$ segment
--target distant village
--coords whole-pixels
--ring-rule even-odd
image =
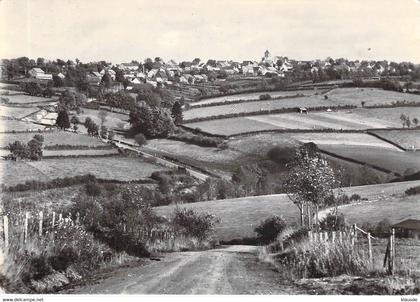
[[[260,60],[254,61],[250,60],[240,62],[229,60],[213,60],[201,61],[198,57],[192,61],[183,61],[178,63],[173,60],[165,61],[158,56],[153,60],[149,58],[141,62],[135,61],[118,64],[113,64],[103,61],[84,64],[78,61],[74,62],[70,60],[66,62],[59,59],[55,61],[49,61],[39,57],[37,61],[23,57],[11,60],[2,60],[1,64],[3,77],[12,80],[21,76],[42,81],[54,81],[54,86],[73,86],[65,82],[75,76],[68,72],[82,65],[84,65],[82,79],[92,86],[99,85],[106,74],[114,82],[111,89],[115,92],[123,89],[130,90],[137,85],[146,83],[156,87],[162,87],[174,85],[197,85],[233,77],[253,78],[257,77],[300,80],[310,80],[317,82],[328,80],[363,78],[398,77],[406,76],[413,80],[420,78],[420,67],[411,63],[398,63],[386,61],[352,61],[345,59],[335,59],[329,58],[322,60],[313,60],[309,61],[295,60],[282,56],[273,56],[267,49]],[[21,71],[24,64],[25,72]],[[19,60],[27,61],[22,64]]]

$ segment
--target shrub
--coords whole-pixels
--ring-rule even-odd
[[[101,193],[101,186],[96,182],[88,182],[85,186],[86,194],[90,196],[99,196]]]
[[[276,239],[279,233],[283,231],[286,226],[286,221],[281,217],[275,215],[271,217],[266,219],[260,223],[260,225],[255,228],[255,231],[258,235],[259,239],[263,242],[267,243],[271,242]]]
[[[415,195],[420,194],[420,186],[416,186],[418,187],[412,187],[406,190],[405,193],[407,195]]]
[[[295,152],[295,149],[290,147],[285,147],[275,146],[268,151],[267,156],[269,159],[279,164],[285,165],[293,160]]]
[[[263,94],[259,96],[259,100],[270,100],[272,98],[270,94]]]
[[[134,138],[137,144],[141,146],[145,144],[146,142],[146,138],[142,133],[138,133],[140,134],[137,134]]]
[[[191,209],[181,208],[176,207],[174,211],[172,220],[171,221],[173,226],[176,231],[188,236],[194,237],[202,241],[206,239],[211,235],[214,230],[215,224],[219,222],[219,219],[214,216],[213,214],[205,212],[206,213],[198,213]]]
[[[321,221],[320,222],[320,226],[322,230],[329,231],[337,231],[344,230],[347,226],[345,218],[343,214],[339,214],[339,215],[331,213],[330,213]]]
[[[364,275],[369,273],[371,268],[367,253],[362,253],[359,249],[355,249],[351,242],[346,240],[341,243],[333,242],[312,241],[314,242],[305,241],[295,245],[286,251],[276,256],[276,261],[279,271],[293,278],[318,278],[336,276],[344,274],[351,275]]]

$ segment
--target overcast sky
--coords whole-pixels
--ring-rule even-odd
[[[159,56],[164,59],[191,60],[197,57],[203,59],[260,59],[266,48],[274,55],[282,55],[297,59],[332,58],[344,57],[351,59],[381,59],[420,62],[420,3],[416,0],[216,0],[209,1],[199,0],[147,0],[0,0],[0,58],[21,56],[71,59],[79,58],[82,62],[104,59],[116,63]]]

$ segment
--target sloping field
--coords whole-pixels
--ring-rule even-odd
[[[327,107],[333,105],[329,101],[321,98],[307,97],[298,97],[296,98],[262,101],[249,102],[216,106],[209,107],[195,108],[188,110],[184,112],[184,119],[186,122],[191,119],[196,118],[200,118],[212,116],[231,114],[246,112],[254,112],[266,110],[272,110],[286,108],[309,107],[325,106]]]
[[[65,131],[58,131],[52,131],[37,133],[39,132],[17,133],[0,133],[0,148],[4,148],[10,143],[12,143],[17,140],[23,142],[27,142],[32,139],[35,134],[41,134],[44,138],[44,146],[63,145],[86,146],[94,147],[106,145],[100,140],[87,135],[83,135]]]
[[[43,156],[45,157],[66,156],[96,156],[113,155],[117,155],[119,154],[118,150],[114,148],[109,148],[111,149],[82,149],[60,150],[43,150]]]
[[[410,150],[420,150],[420,130],[396,130],[382,131],[376,130],[378,131],[370,131],[373,133],[400,146],[405,149]]]
[[[44,126],[35,124],[30,122],[27,122],[16,120],[0,119],[0,132],[19,131],[36,131],[41,130],[45,128]]]
[[[261,196],[222,200],[211,201],[180,205],[182,207],[191,208],[200,212],[211,212],[217,216],[222,220],[216,229],[216,238],[223,240],[230,240],[235,238],[250,237],[255,236],[254,228],[263,220],[273,215],[282,215],[290,225],[298,226],[299,222],[299,210],[289,199],[286,195],[282,194],[277,195]],[[363,198],[367,198],[372,201],[376,201],[383,198],[390,198],[391,195],[402,194],[406,189],[420,184],[420,181],[408,182],[365,186],[346,188],[342,189],[348,195],[356,193],[360,194]],[[171,214],[175,206],[155,207],[156,213],[167,216]],[[393,211],[388,211],[388,216],[394,216]],[[368,215],[364,215],[366,221],[370,221]],[[363,208],[364,204],[359,207],[359,213]],[[400,201],[394,201],[397,207]],[[401,212],[394,217],[401,217]],[[407,214],[411,213],[408,206]],[[379,203],[371,203],[374,205]]]
[[[52,103],[57,101],[57,97],[48,98],[44,97],[31,96],[29,95],[12,93],[14,94],[2,96],[5,98],[9,99],[9,103],[24,104],[37,104]]]
[[[110,129],[119,129],[123,130],[124,128],[129,126],[128,121],[129,116],[121,113],[105,111],[107,114],[105,122],[105,126],[109,128]],[[99,114],[100,110],[89,109],[83,108],[81,114],[77,115],[76,115],[79,119],[82,124],[88,116],[89,117],[95,122],[95,123],[99,125],[101,124],[101,119],[100,121]],[[82,126],[84,125],[80,125],[79,130],[83,131],[87,130]]]
[[[282,129],[279,127],[273,126],[272,124],[260,122],[246,117],[239,117],[237,118],[220,119],[214,120],[206,121],[191,123],[186,124],[186,126],[192,129],[198,128],[203,131],[214,134],[219,135],[226,135],[228,136],[250,131],[259,131],[277,129]]]
[[[280,97],[290,97],[299,95],[302,96],[308,96],[313,95],[316,93],[321,93],[323,90],[295,90],[293,91],[273,91],[261,92],[247,93],[217,97],[205,99],[196,102],[190,103],[191,107],[198,105],[218,103],[225,102],[229,102],[241,100],[247,101],[250,100],[259,100],[260,95],[267,94],[273,98]]]
[[[168,169],[152,163],[146,162],[139,158],[132,158],[116,156],[108,157],[70,158],[58,158],[44,159],[40,161],[15,162],[9,161],[0,161],[0,167],[1,181],[6,185],[15,185],[30,180],[48,180],[56,178],[70,177],[78,175],[92,174],[100,178],[107,179],[111,179],[123,181],[132,181],[147,178],[154,172]]]
[[[327,93],[329,99],[325,99],[323,95],[314,95],[289,99],[249,102],[237,104],[230,104],[210,107],[196,108],[189,110],[184,113],[184,120],[186,121],[190,119],[229,114],[245,112],[254,112],[264,110],[271,110],[285,108],[306,107],[308,108],[320,106],[332,107],[336,106],[351,105],[361,107],[361,102],[364,101],[366,106],[379,105],[389,105],[397,101],[403,101],[420,103],[420,96],[412,94],[402,93],[371,88],[338,88]],[[399,114],[398,119],[392,122],[399,123]],[[420,118],[420,113],[418,117]]]
[[[290,134],[290,136],[299,141],[303,143],[313,142],[314,143],[321,146],[326,145],[355,146],[361,146],[383,148],[396,151],[401,153],[401,150],[391,144],[384,141],[371,135],[363,133],[297,133],[295,134]]]
[[[403,114],[410,117],[410,119],[416,118],[420,121],[420,107],[397,107],[393,108],[379,108],[365,109],[359,108],[351,110],[352,114],[356,114],[358,116],[362,116],[363,118],[367,118],[371,119],[374,118],[382,121],[391,123],[397,127],[402,127],[402,123],[400,119],[401,114]]]
[[[19,119],[23,118],[40,110],[39,108],[35,107],[16,107],[0,105],[0,117],[8,117],[12,118]]]
[[[382,220],[387,219],[392,223],[397,223],[406,219],[420,219],[420,200],[418,196],[409,196],[399,199],[390,198],[378,201],[377,202],[349,205],[340,209],[340,212],[344,214],[348,220],[349,223],[353,223],[362,224],[368,222],[374,224],[379,222]]]
[[[403,152],[389,149],[366,146],[354,146],[332,145],[319,145],[319,148],[340,156],[356,160],[365,163],[373,165],[398,173],[403,174],[408,169],[413,169],[416,171],[420,170],[420,152]]]
[[[350,105],[361,106],[361,102],[364,101],[366,106],[379,105],[391,104],[398,101],[403,101],[420,103],[420,96],[418,95],[411,94],[385,90],[373,88],[338,88],[331,91],[327,93],[328,99],[332,104],[339,105]],[[314,98],[321,98],[324,96],[314,96]]]
[[[206,132],[219,135],[233,135],[247,132],[267,130],[286,129],[315,130],[313,129],[358,130],[362,130],[376,128],[402,127],[399,123],[379,119],[379,118],[364,116],[358,114],[341,111],[339,112],[313,112],[308,114],[292,113],[273,114],[212,120],[190,123],[185,124],[190,128],[199,128]]]

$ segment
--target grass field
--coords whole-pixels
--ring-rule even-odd
[[[18,133],[0,133],[0,148],[4,148],[10,143],[12,143],[17,140],[23,142],[27,142],[32,139],[35,134],[41,134],[44,138],[44,146],[63,145],[88,146],[93,147],[102,146],[106,145],[100,139],[94,138],[90,136],[78,134],[70,132],[57,130],[57,131],[40,132]]]
[[[57,101],[57,97],[47,98],[27,95],[22,93],[18,94],[14,92],[11,92],[11,94],[2,96],[10,101],[7,103],[22,104],[29,104],[34,105],[38,104],[53,103]]]
[[[189,110],[184,113],[184,120],[188,120],[193,118],[197,118],[243,112],[253,112],[263,110],[271,110],[285,108],[306,107],[308,108],[320,106],[335,106],[352,105],[360,107],[363,100],[366,106],[379,105],[389,105],[397,101],[412,101],[420,103],[420,96],[416,95],[370,88],[338,88],[327,93],[329,99],[325,99],[323,95],[311,95],[311,96],[280,100],[262,101],[250,102],[239,104],[232,104],[210,107],[197,108]],[[393,122],[399,123],[399,114],[398,119]],[[405,108],[409,110],[410,108]]]
[[[384,200],[380,200],[376,202],[351,205],[341,208],[340,212],[344,214],[347,218],[349,223],[353,223],[362,224],[367,222],[375,224],[387,218],[392,223],[396,223],[406,219],[420,219],[420,201],[418,196],[408,196],[395,200],[397,199],[389,198]]]
[[[308,107],[327,106],[331,106],[331,104],[328,100],[324,100],[320,98],[308,97],[300,97],[296,98],[274,100],[262,101],[249,102],[208,107],[199,108],[195,108],[188,110],[184,112],[184,119],[187,123],[191,119],[196,118],[200,118],[212,116],[222,115],[246,112],[254,112],[266,110],[272,110],[285,108]]]
[[[396,107],[394,108],[379,108],[365,109],[359,108],[351,110],[353,115],[355,114],[364,118],[372,118],[388,122],[393,124],[397,127],[402,127],[402,123],[400,119],[401,114],[405,114],[405,115],[410,117],[410,119],[417,118],[420,120],[420,107]]]
[[[123,181],[130,181],[147,178],[155,171],[167,170],[168,169],[152,163],[146,162],[139,158],[132,158],[116,156],[108,157],[70,158],[58,158],[44,159],[39,161],[16,162],[0,160],[1,183],[8,185],[14,185],[25,182],[27,180],[38,180],[43,181],[50,180],[55,178],[70,177],[78,175],[93,174],[99,178],[108,179],[113,179]]]
[[[415,102],[420,103],[420,96],[418,95],[403,93],[392,91],[373,88],[340,88],[338,89],[334,89],[327,93],[329,102],[332,104],[339,105],[350,105],[361,106],[361,102],[364,101],[366,106],[379,105],[387,105],[399,101]],[[313,96],[322,100],[323,96]]]
[[[420,130],[391,130],[389,131],[371,131],[375,134],[400,146],[405,149],[410,150],[420,150]]]
[[[111,155],[115,155],[119,154],[118,150],[114,148],[109,148],[111,149],[86,149],[58,150],[43,150],[43,157],[64,156],[96,156]]]
[[[118,129],[123,130],[129,126],[128,121],[129,116],[121,113],[105,111],[107,114],[105,125],[107,127],[110,129]],[[77,115],[77,116],[82,124],[88,116],[97,124],[100,125],[101,121],[99,117],[99,110],[89,109],[83,108],[81,114]],[[87,129],[82,125],[80,125],[79,130],[84,131]]]
[[[21,119],[40,110],[36,107],[17,107],[0,105],[0,117],[8,117],[10,118]]]
[[[43,130],[45,127],[41,125],[34,124],[34,123],[16,120],[0,119],[0,132],[19,131],[30,131],[28,130],[34,131]]]
[[[254,229],[260,222],[260,221],[273,215],[281,215],[285,218],[289,225],[299,225],[299,210],[289,199],[285,194],[280,195],[262,196],[241,198],[226,200],[219,200],[180,205],[180,206],[193,209],[199,212],[210,212],[218,216],[221,220],[220,224],[216,227],[216,237],[221,240],[230,240],[235,238],[252,237],[256,235]],[[401,195],[406,189],[420,184],[420,181],[386,184],[346,188],[342,190],[348,195],[356,193],[360,194],[363,198],[367,198],[373,202],[360,205],[357,212],[348,214],[351,221],[362,212],[365,205],[381,207],[379,200],[386,199],[393,200],[395,207],[399,206],[400,202],[404,203],[406,199],[399,201],[398,197],[391,198],[392,195]],[[408,206],[398,212],[393,212],[388,209],[387,215],[397,219],[403,216],[405,210],[409,215],[413,210]],[[163,215],[170,215],[175,205],[155,208],[157,213]],[[369,215],[363,215],[365,222],[371,221]],[[418,206],[416,212],[420,211]]]
[[[361,146],[327,145],[319,145],[320,149],[348,158],[354,159],[366,163],[384,168],[388,170],[402,174],[408,169],[412,169],[415,171],[420,171],[420,152],[404,152],[388,149],[375,147]]]
[[[314,90],[296,90],[294,91],[273,91],[261,92],[247,93],[217,97],[205,99],[190,104],[192,108],[196,105],[210,104],[224,102],[230,102],[240,100],[259,100],[260,95],[267,94],[273,98],[280,97],[289,97],[299,95],[308,96],[313,95],[316,93],[321,93],[323,90],[318,91]]]

